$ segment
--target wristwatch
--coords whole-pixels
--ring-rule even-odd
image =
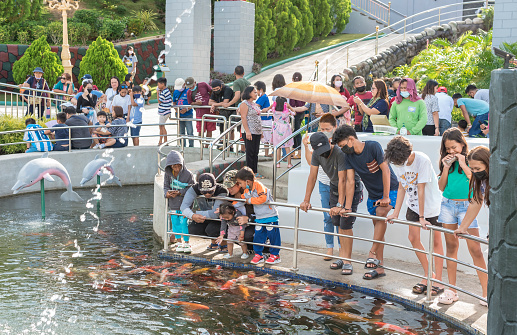
[[[344,206],[338,202],[337,202],[335,207],[341,208]]]

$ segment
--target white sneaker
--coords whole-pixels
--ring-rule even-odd
[[[183,252],[186,253],[190,253],[192,252],[192,248],[191,248],[190,244],[186,243],[183,246]]]
[[[92,148],[94,149],[98,149],[100,145],[100,143],[98,143]]]
[[[223,258],[224,259],[229,259],[233,257],[234,256],[228,253],[224,255]]]
[[[105,146],[105,144],[103,143],[99,145],[98,149],[103,149]]]
[[[249,258],[251,256],[247,253],[243,253],[240,258],[243,260],[245,260]]]
[[[175,251],[178,252],[184,252],[184,247],[183,243],[179,243],[178,246],[177,246]]]

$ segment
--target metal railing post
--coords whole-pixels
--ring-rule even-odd
[[[379,54],[378,53],[378,40],[379,30],[379,26],[376,26],[376,32],[375,47],[375,55]]]
[[[387,22],[388,26],[390,25],[391,9],[391,2],[392,1],[388,2],[388,18]]]
[[[72,150],[72,142],[71,138],[72,140],[71,131],[73,130],[69,128],[68,131],[69,131],[68,138],[69,148],[68,146],[69,150],[67,151],[71,152]]]
[[[439,8],[438,19],[438,25],[441,25],[441,8]]]
[[[168,200],[169,199],[165,198],[165,220],[164,239],[164,251],[167,251],[168,249],[169,235],[168,237],[169,225],[170,220],[169,222],[170,217],[168,213]]]
[[[273,199],[276,199],[276,183],[277,167],[277,163],[276,163],[278,159],[277,154],[277,149],[275,145],[273,148],[273,164],[272,183],[272,191]]]
[[[298,271],[297,262],[298,237],[299,221],[300,208],[298,205],[295,209],[295,217],[294,232],[293,253],[293,265],[291,271],[295,271],[294,272]]]
[[[347,49],[346,55],[347,53],[346,63],[347,61],[346,65],[347,63],[347,69],[349,66],[349,47],[347,47],[346,51]]]
[[[427,282],[427,288],[426,303],[430,304],[432,301],[432,286],[433,264],[434,242],[434,229],[431,228],[430,230],[428,254],[428,261]]]
[[[205,132],[204,130],[205,124],[205,114],[203,114],[201,124],[201,128],[202,134],[201,132],[200,149],[200,160],[203,160],[203,153],[204,155],[203,149],[204,145],[203,140]]]
[[[403,40],[406,40],[406,30],[407,24],[407,20],[405,17],[404,22],[404,31]]]

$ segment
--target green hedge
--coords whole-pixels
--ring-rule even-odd
[[[19,118],[6,115],[0,115],[0,132],[10,131],[17,130],[21,130],[26,128],[25,123],[27,117],[23,118]],[[0,155],[12,154],[17,153],[24,153],[26,149],[26,144],[17,144],[19,145],[0,146]],[[18,133],[0,135],[0,144],[10,143],[23,142],[24,132],[20,132]],[[42,121],[37,122],[43,127],[46,127],[45,123]]]

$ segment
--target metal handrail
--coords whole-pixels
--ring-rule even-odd
[[[224,132],[219,135],[215,140],[210,143],[209,148],[209,169],[211,174],[213,171],[213,162],[214,164],[213,155],[213,149],[214,145],[223,139],[223,147],[224,145],[224,140],[229,133],[235,129],[240,125],[242,124],[242,120],[236,123],[227,128]]]
[[[327,256],[326,254],[300,249],[298,245],[298,232],[303,232],[344,237],[369,242],[382,244],[388,246],[426,254],[428,258],[428,275],[424,276],[403,270],[381,265],[383,269],[400,273],[427,280],[427,286],[431,287],[433,283],[438,283],[450,288],[452,288],[469,295],[477,299],[487,302],[487,298],[483,297],[454,285],[432,278],[433,257],[440,257],[480,271],[488,274],[487,270],[468,263],[434,253],[434,231],[438,231],[446,234],[454,234],[454,231],[438,226],[428,225],[429,239],[429,244],[428,251],[418,249],[394,243],[384,241],[380,241],[353,235],[347,235],[303,228],[299,228],[299,223],[300,205],[276,202],[265,202],[264,205],[278,206],[295,209],[295,222],[294,227],[286,226],[275,226],[275,228],[293,230],[294,236],[293,248],[248,242],[243,242],[227,239],[222,239],[225,241],[255,245],[266,246],[280,249],[293,251],[293,266],[290,271],[298,271],[298,253],[320,256]],[[165,198],[166,218],[164,241],[164,251],[168,250],[169,235],[174,235],[198,237],[208,239],[214,239],[212,237],[172,232],[170,228],[170,215],[182,215],[168,210],[167,200]],[[346,214],[350,216],[376,220],[386,220],[386,218],[378,216],[360,213],[351,212]],[[463,238],[487,245],[489,241],[476,236],[459,234]],[[394,223],[423,228],[419,223],[398,219],[392,219],[393,224]],[[247,200],[235,198],[214,196],[210,199],[230,201],[244,202]],[[339,256],[334,258],[361,264],[366,264],[362,261]],[[330,212],[330,209],[313,207],[308,210],[320,212]],[[426,303],[431,303],[431,290],[427,290],[427,296]],[[248,225],[261,226],[271,226],[266,224],[252,223],[248,223]],[[219,220],[217,219],[207,218],[207,220]],[[204,198],[204,196],[200,196],[197,198]]]

